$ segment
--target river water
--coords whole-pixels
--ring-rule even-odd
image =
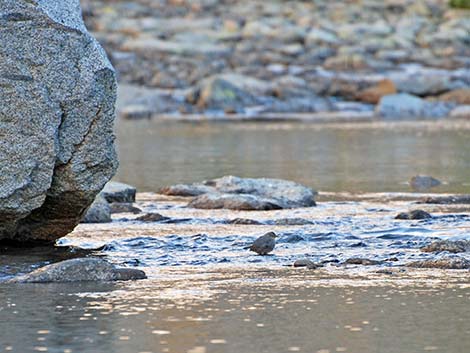
[[[0,352],[87,352],[261,353],[296,352],[409,353],[420,352],[467,353],[470,348],[470,275],[468,270],[426,270],[403,267],[407,262],[445,257],[470,258],[470,254],[429,254],[418,249],[435,239],[470,239],[470,219],[468,206],[418,205],[406,182],[414,174],[431,174],[445,182],[435,192],[465,193],[469,190],[470,150],[470,125],[466,123],[420,123],[337,125],[319,125],[272,123],[193,124],[120,121],[117,128],[121,167],[117,179],[137,186],[141,192],[136,205],[146,213],[158,212],[170,219],[165,223],[136,222],[134,214],[116,214],[111,224],[82,225],[58,243],[88,248],[106,245],[98,254],[119,265],[142,268],[150,279],[131,283],[20,285],[0,284]],[[164,185],[201,180],[227,174],[276,177],[299,181],[320,191],[319,205],[315,208],[252,212],[194,210],[186,207],[186,200],[158,196],[152,192]],[[0,278],[5,279],[60,259],[78,255],[59,249],[10,249],[2,249],[0,260]],[[268,230],[280,235],[272,256],[261,257],[248,253],[243,247]],[[397,213],[420,207],[434,215],[431,220],[401,221],[393,219]],[[343,261],[353,257],[364,257],[382,262],[378,266],[342,265]],[[304,257],[325,266],[316,270],[293,268],[291,263]],[[236,225],[229,223],[234,218],[253,219],[261,224]]]

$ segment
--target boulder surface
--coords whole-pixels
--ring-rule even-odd
[[[79,0],[1,0],[0,5],[0,218],[0,240],[51,242],[73,230],[97,195],[116,170],[117,162],[114,146],[113,124],[116,95],[116,84],[115,73],[103,50],[96,41],[87,31],[82,21]]]

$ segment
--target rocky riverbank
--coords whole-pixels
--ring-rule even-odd
[[[190,116],[195,119],[221,117],[281,118],[295,112],[294,117],[308,120],[309,115],[343,119],[452,118],[468,118],[470,114],[470,18],[468,10],[451,8],[447,0],[406,0],[329,2],[325,1],[234,1],[230,0],[116,1],[110,2],[84,0],[83,4],[86,23],[105,48],[118,72],[121,85],[119,107],[122,116],[132,119],[158,116],[173,119]]]

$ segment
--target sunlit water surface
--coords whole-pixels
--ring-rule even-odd
[[[213,125],[165,124],[150,122],[119,122],[118,129],[121,168],[117,179],[139,186],[140,191],[153,191],[162,185],[194,181],[229,174],[286,178],[305,183],[323,192],[317,208],[256,212],[211,211],[188,209],[185,201],[161,197],[151,193],[139,195],[137,206],[147,213],[158,212],[170,219],[162,223],[138,223],[131,214],[115,215],[113,224],[83,225],[59,243],[84,247],[107,246],[98,254],[119,265],[142,268],[148,274],[149,280],[129,283],[22,285],[0,284],[0,352],[91,352],[258,353],[297,352],[408,353],[421,352],[468,353],[470,345],[470,273],[466,271],[413,270],[403,267],[406,262],[450,256],[470,258],[470,254],[428,254],[418,249],[435,239],[470,239],[470,219],[468,207],[420,205],[385,192],[410,192],[407,179],[417,173],[432,174],[445,182],[436,192],[467,192],[469,186],[470,130],[466,124],[421,124],[328,126],[276,124],[219,124]],[[0,279],[5,279],[72,255],[59,250],[10,250],[3,250],[0,259]],[[242,249],[259,235],[272,230],[279,234],[279,240],[272,256],[259,257]],[[393,219],[397,213],[420,207],[432,212],[434,219],[419,221],[400,221]],[[341,262],[352,257],[363,257],[384,262],[377,266],[342,266]],[[304,257],[326,265],[316,270],[291,268],[293,262]],[[381,192],[366,198],[357,197],[345,203],[338,195],[324,192]],[[257,220],[261,225],[233,225],[228,221],[238,217]],[[291,225],[278,225],[275,221],[290,219]],[[309,224],[296,224],[292,219],[308,220]]]

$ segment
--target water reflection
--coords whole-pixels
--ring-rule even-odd
[[[336,280],[303,270],[267,270],[222,272],[214,268],[198,275],[195,270],[179,270],[179,279],[173,279],[170,271],[151,281],[128,284],[37,285],[0,287],[0,295],[3,299],[0,305],[0,350],[19,352],[41,351],[58,352],[234,352],[342,352],[373,353],[384,351],[392,353],[433,351],[451,353],[464,353],[470,344],[470,295],[468,279],[434,282],[428,286],[425,278],[414,282],[418,285],[408,286],[406,280],[395,282],[382,281],[382,285],[370,286],[357,281],[355,286],[345,285],[346,281]],[[182,276],[186,271],[192,280],[188,281]],[[20,289],[22,296],[16,294]]]
[[[173,124],[150,121],[121,121],[117,123],[118,143],[121,165],[117,178],[137,186],[143,191],[154,191],[162,186],[182,182],[191,182],[229,174],[256,177],[274,177],[294,180],[324,191],[378,192],[389,191],[410,191],[406,181],[415,174],[430,174],[448,183],[437,189],[438,192],[468,192],[468,170],[470,166],[470,156],[468,152],[470,137],[470,123],[427,123],[423,122],[388,124],[379,123],[365,124],[320,125],[268,123],[198,124]]]

